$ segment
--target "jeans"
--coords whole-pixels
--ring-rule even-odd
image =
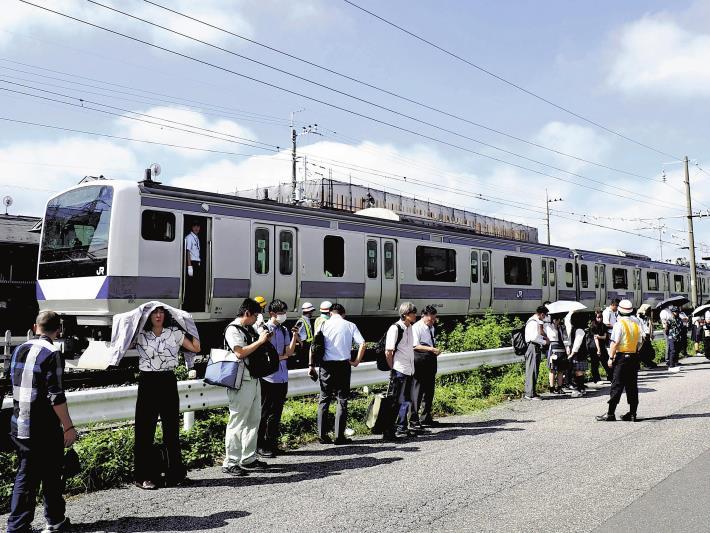
[[[39,486],[42,485],[45,516],[47,523],[51,525],[61,524],[65,517],[65,502],[63,497],[64,483],[61,473],[64,451],[62,430],[58,423],[56,427],[41,433],[32,429],[32,439],[12,439],[17,452],[19,463],[11,500],[10,514],[8,518],[8,532],[29,532],[35,513],[36,497]]]
[[[393,434],[395,427],[397,431],[406,431],[408,426],[408,415],[410,407],[412,403],[412,390],[413,376],[407,375],[395,370],[391,370],[388,394],[392,399],[392,413],[391,418],[394,422],[394,427],[390,429],[388,433]]]
[[[672,368],[677,366],[678,355],[679,341],[670,337],[667,337],[667,344],[666,359],[668,368]]]

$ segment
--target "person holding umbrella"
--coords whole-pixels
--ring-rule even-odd
[[[641,328],[638,323],[632,319],[633,305],[629,300],[625,299],[620,302],[618,307],[619,317],[612,330],[609,354],[609,364],[613,370],[613,378],[608,405],[608,411],[603,415],[595,417],[597,421],[603,421],[607,422],[616,420],[615,410],[625,389],[630,411],[622,416],[622,420],[637,422],[638,394],[638,373],[639,367],[638,354],[643,338]]]
[[[680,353],[679,346],[683,342],[682,331],[682,322],[679,315],[681,310],[676,306],[670,308],[671,314],[671,318],[667,320],[664,327],[664,331],[666,335],[667,343],[667,362],[668,372],[676,373],[680,371],[678,364],[678,354]]]

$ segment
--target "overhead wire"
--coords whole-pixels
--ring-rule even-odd
[[[436,124],[396,110],[350,93],[335,88],[263,62],[195,37],[110,6],[101,3],[96,0],[85,0],[90,3],[177,35],[240,58],[266,68],[347,97],[399,116],[461,138],[521,159],[530,162],[561,172],[593,182],[603,186],[608,186],[605,182],[520,154]],[[655,197],[650,196],[620,187],[615,188],[639,196],[655,200]],[[476,155],[501,161],[486,154],[476,152]],[[436,142],[443,142],[437,138],[427,137]],[[460,148],[457,145],[448,145]],[[512,163],[504,161],[507,165]]]
[[[554,102],[551,100],[497,74],[490,70],[415,33],[361,6],[350,0],[343,0],[344,2],[361,11],[402,32],[419,41],[424,43],[457,60],[489,76],[553,107],[605,131],[618,137],[664,156],[680,159],[679,158],[661,149],[652,146],[632,138],[570,109]]]
[[[591,190],[616,197],[621,197],[640,203],[650,204],[650,202],[639,200],[639,196],[650,198],[656,206],[665,207],[669,206],[657,203],[655,198],[632,191],[627,191],[635,196],[627,196],[598,189],[588,185],[550,174],[461,146],[402,126],[319,99],[239,72],[211,62],[120,32],[31,2],[27,0],[18,0],[23,3],[66,18],[163,51],[237,76],[290,94],[304,98],[329,107],[423,138],[469,153],[540,175],[579,186]],[[608,186],[603,182],[579,175],[584,179],[595,182],[603,186]],[[537,162],[542,165],[557,169],[544,163]],[[575,175],[574,173],[560,169],[560,171]],[[94,0],[87,0],[95,4]]]
[[[143,0],[144,2],[174,14],[245,41],[273,52],[353,82],[366,87],[429,110],[519,142],[588,164],[623,174],[643,179],[653,179],[634,172],[617,168],[565,152],[558,149],[546,146],[480,123],[431,105],[349,75],[300,57],[272,46],[268,45],[214,24],[150,0]]]

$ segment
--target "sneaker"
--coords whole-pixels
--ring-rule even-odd
[[[267,458],[274,458],[275,456],[274,452],[269,449],[261,448],[257,449],[257,453],[260,457]]]
[[[680,372],[680,367],[670,367],[669,369],[668,367],[668,372],[672,373],[676,373]]]
[[[442,424],[438,421],[434,420],[422,420],[420,424],[421,426],[426,427],[437,427],[441,425]]]
[[[538,396],[529,396],[525,395],[527,396],[522,397],[526,400],[534,401],[535,400],[540,400],[542,399]]]
[[[240,467],[241,469],[249,471],[264,470],[268,469],[269,467],[268,463],[256,459],[252,462],[247,464],[241,464]]]
[[[158,488],[156,484],[152,481],[148,480],[143,480],[145,481],[135,481],[134,484],[139,488],[140,488],[144,490],[157,490]]]
[[[606,414],[600,416],[596,416],[595,419],[598,421],[607,422],[616,421],[616,418],[614,414],[610,414],[606,413]]]
[[[329,444],[333,444],[333,440],[328,436],[327,436],[323,438],[319,438],[318,441],[321,444],[327,445]]]
[[[234,477],[243,477],[248,475],[248,473],[237,465],[233,465],[231,466],[222,468],[222,473],[227,474]]]
[[[405,439],[410,436],[408,431],[406,430],[396,430],[394,435],[395,435],[396,438],[401,439]]]
[[[48,533],[70,531],[71,529],[71,523],[69,518],[65,517],[61,523],[53,525],[46,524],[41,533]]]
[[[584,396],[584,393],[581,391],[577,390],[573,390],[571,394],[571,397],[574,398],[579,398]]]
[[[628,421],[635,422],[637,421],[637,415],[634,413],[629,412],[625,414],[620,418],[624,421]]]
[[[337,438],[333,443],[335,445],[349,445],[353,443],[353,439],[345,437],[341,438]]]
[[[384,433],[386,434],[383,434],[382,438],[384,442],[400,442],[404,439],[401,437],[399,437],[394,434],[390,434]]]

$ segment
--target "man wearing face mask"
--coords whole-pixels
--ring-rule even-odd
[[[258,448],[257,452],[261,457],[272,458],[278,451],[278,442],[280,430],[280,421],[288,389],[288,374],[287,359],[294,354],[299,340],[298,328],[294,327],[291,334],[283,324],[287,318],[287,304],[277,299],[271,302],[268,309],[270,318],[265,326],[271,334],[270,341],[279,354],[280,363],[277,371],[261,379],[261,417],[257,440]]]

